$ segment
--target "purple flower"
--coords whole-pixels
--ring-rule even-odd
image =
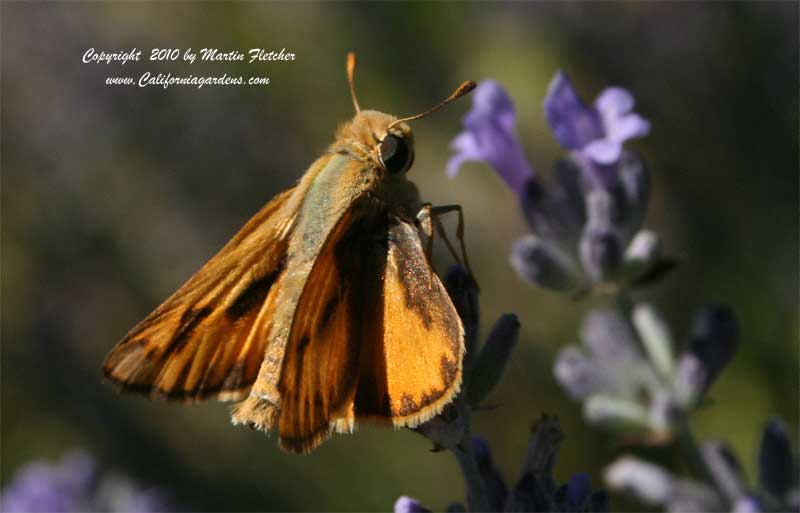
[[[552,82],[545,103],[545,114],[559,142],[572,151],[571,157],[558,161],[552,180],[546,183],[536,176],[514,132],[516,115],[510,97],[497,82],[490,80],[480,83],[473,95],[473,107],[463,120],[464,129],[451,143],[456,153],[447,163],[447,174],[453,178],[465,161],[487,162],[519,197],[523,213],[535,237],[521,238],[512,248],[511,265],[523,280],[551,289],[564,292],[584,291],[599,283],[610,283],[626,286],[647,284],[663,276],[672,266],[656,251],[640,252],[640,245],[629,250],[629,245],[636,237],[645,213],[649,192],[649,173],[641,158],[634,152],[621,148],[626,139],[646,135],[650,124],[632,111],[634,102],[632,96],[622,88],[607,88],[591,108],[584,105],[564,73],[559,73]],[[651,244],[647,249],[655,249],[659,244]],[[658,240],[653,233],[648,238]]]
[[[582,346],[570,345],[560,351],[554,366],[555,377],[564,390],[574,399],[583,402],[584,414],[589,422],[606,425],[642,429],[656,435],[665,435],[680,427],[683,419],[701,400],[710,385],[734,355],[738,342],[739,324],[733,312],[723,307],[708,307],[701,309],[695,317],[687,349],[676,359],[674,342],[666,324],[650,305],[640,304],[633,308],[628,319],[612,310],[594,310],[585,318],[581,332]]]
[[[58,464],[51,464],[41,461],[30,462],[21,468],[3,491],[0,503],[2,511],[17,513],[32,512],[67,512],[84,510],[89,507],[88,496],[94,485],[95,465],[90,456],[81,450],[68,453]]]
[[[512,190],[521,195],[526,183],[535,175],[514,132],[516,115],[511,99],[502,87],[495,81],[489,80],[480,83],[472,95],[473,107],[463,120],[464,130],[450,143],[456,154],[447,162],[447,175],[454,178],[465,161],[481,161],[489,163]]]
[[[758,513],[764,511],[764,509],[760,501],[756,497],[750,496],[746,496],[734,503],[733,512],[736,513]]]
[[[639,115],[633,112],[634,102],[633,96],[626,90],[618,87],[611,87],[602,91],[592,107],[587,107],[577,94],[571,82],[565,73],[559,71],[550,84],[544,103],[545,116],[557,140],[564,148],[577,151],[594,163],[602,165],[612,165],[618,161],[622,153],[622,145],[626,140],[647,135],[650,129],[650,123]]]
[[[604,398],[614,397],[630,403],[631,412],[636,408],[636,399],[642,396],[642,392],[652,387],[656,380],[640,349],[636,334],[625,319],[612,310],[598,310],[591,311],[584,320],[581,332],[583,347],[568,346],[561,351],[556,361],[554,370],[557,380],[570,396],[577,400],[586,401],[593,397]]]
[[[395,501],[394,510],[395,513],[430,513],[430,510],[422,505],[417,501],[407,496],[402,496]]]
[[[36,513],[40,512],[59,513],[86,511],[134,512],[145,513],[173,510],[157,489],[143,490],[136,486],[126,478],[112,475],[100,478],[96,470],[96,463],[86,451],[77,450],[66,454],[59,463],[53,464],[42,461],[34,461],[22,467],[0,494],[0,510],[9,513]]]
[[[625,491],[647,504],[664,506],[668,511],[733,511],[737,513],[752,513],[764,511],[798,511],[797,460],[787,435],[779,421],[773,420],[766,426],[759,455],[759,488],[754,490],[746,481],[745,474],[733,452],[724,442],[713,440],[702,443],[699,450],[702,463],[709,475],[708,482],[700,482],[679,478],[657,465],[639,460],[630,456],[624,456],[608,467],[605,472],[606,483],[612,488]]]
[[[649,192],[649,172],[640,157],[626,149],[612,171],[598,183],[591,178],[595,171],[592,165],[573,156],[558,162],[552,180],[545,184],[537,179],[529,180],[521,198],[522,210],[534,234],[520,239],[512,246],[511,265],[523,280],[549,289],[568,292],[585,290],[602,283],[625,287],[646,285],[664,276],[674,265],[674,260],[662,256],[659,238],[655,233],[640,229],[647,207]]]
[[[710,486],[678,478],[666,470],[654,464],[640,460],[631,456],[623,456],[605,469],[605,482],[613,489],[623,491],[635,497],[644,504],[664,506],[667,511],[727,511],[726,506],[723,498]]]

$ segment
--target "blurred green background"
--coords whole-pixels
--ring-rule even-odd
[[[694,310],[712,300],[732,305],[743,325],[742,349],[712,391],[713,405],[693,417],[697,436],[728,439],[751,470],[762,425],[774,413],[798,427],[798,11],[796,3],[544,3],[540,4],[152,3],[2,3],[2,481],[29,459],[54,458],[75,445],[88,448],[104,467],[118,469],[170,491],[182,508],[200,510],[386,510],[404,493],[438,509],[465,495],[455,460],[446,453],[429,453],[430,443],[415,433],[363,426],[355,436],[337,436],[307,458],[280,453],[275,438],[230,425],[227,404],[172,405],[115,394],[101,379],[100,363],[114,343],[207,260],[267,199],[292,184],[331,141],[336,124],[353,116],[343,65],[348,49],[358,53],[357,88],[362,106],[407,116],[432,106],[464,79],[497,78],[516,100],[520,136],[538,173],[545,175],[562,152],[544,124],[541,103],[553,73],[564,68],[588,101],[608,84],[628,87],[637,98],[637,111],[652,121],[652,135],[632,145],[644,153],[654,174],[654,192],[646,224],[663,235],[667,250],[685,261],[673,276],[643,297],[656,303],[682,341]],[[567,435],[556,471],[560,479],[584,470],[599,484],[604,465],[626,448],[621,441],[582,422],[580,407],[557,388],[550,369],[557,349],[576,340],[581,317],[591,305],[520,284],[507,262],[511,242],[527,231],[512,193],[484,165],[468,165],[455,181],[443,175],[449,144],[471,102],[463,100],[414,126],[418,156],[411,174],[428,202],[464,204],[467,221],[467,241],[481,286],[483,334],[500,313],[517,312],[523,333],[506,377],[490,399],[498,408],[476,414],[476,432],[487,437],[508,480],[516,477],[532,421],[544,412],[559,415]],[[297,60],[287,63],[148,63],[150,48],[257,48],[295,51]],[[270,76],[270,87],[105,87],[106,75],[139,75],[144,72]],[[88,47],[110,51],[140,48],[143,62],[120,65],[82,64],[81,57]],[[648,455],[677,467],[669,450],[650,449]]]

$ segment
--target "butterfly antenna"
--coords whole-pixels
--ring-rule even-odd
[[[424,117],[437,111],[449,103],[469,93],[478,85],[472,81],[465,81],[446,99],[432,108],[420,114],[396,120],[387,127],[387,130],[400,123],[418,119]]]
[[[356,64],[356,57],[354,52],[349,52],[347,56],[347,65],[346,67],[349,86],[352,99],[356,112],[356,113],[360,113],[360,107],[356,95],[354,83],[354,75]]]

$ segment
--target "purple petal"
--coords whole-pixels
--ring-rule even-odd
[[[87,506],[94,485],[95,465],[91,457],[83,451],[77,450],[66,454],[58,464],[52,464],[42,461],[34,461],[22,467],[7,486],[3,489],[0,501],[0,511],[34,512],[49,511],[49,512],[76,511]]]
[[[580,149],[590,142],[603,137],[603,133],[601,121],[597,112],[587,107],[578,96],[567,75],[559,71],[549,85],[548,92],[544,102],[544,108],[546,119],[559,143],[566,149]]]
[[[473,108],[464,118],[464,124],[469,128],[484,124],[489,119],[494,119],[499,122],[503,130],[509,132],[513,132],[515,125],[515,111],[510,97],[501,85],[497,82],[493,80],[487,80],[480,83],[472,94]]]
[[[577,473],[570,478],[567,484],[566,493],[566,511],[580,511],[582,507],[587,501],[592,493],[590,477],[585,473]]]
[[[762,506],[758,498],[751,496],[746,496],[738,500],[737,500],[733,507],[733,513],[759,513],[765,511]]]
[[[644,356],[639,348],[638,341],[628,322],[615,311],[606,309],[594,309],[584,318],[581,330],[581,339],[583,343],[591,352],[591,358],[595,364],[606,371],[604,375],[613,380],[622,389],[626,383],[631,381],[638,368],[645,364]]]
[[[675,386],[677,397],[680,403],[685,406],[689,406],[695,404],[702,394],[708,381],[708,371],[699,358],[694,354],[690,352],[684,352],[678,361],[675,376]]]
[[[603,117],[609,116],[614,117],[620,116],[628,113],[632,111],[635,103],[632,95],[626,89],[618,87],[610,87],[605,89],[600,93],[595,101],[595,107]]]
[[[59,473],[64,482],[69,484],[72,488],[82,490],[89,489],[92,485],[94,481],[96,468],[94,460],[85,450],[79,449],[75,449],[64,455],[58,468]]]
[[[47,464],[39,462],[32,462],[23,467],[3,490],[0,504],[2,511],[12,511],[21,513],[54,512],[64,512],[73,511],[81,501],[83,497],[60,482],[56,471]]]
[[[666,503],[674,494],[675,481],[672,475],[667,471],[658,466],[629,456],[625,456],[619,459],[605,470],[605,481],[612,488],[625,491],[632,494],[647,505],[657,505]]]
[[[605,139],[610,142],[621,143],[629,139],[647,135],[650,130],[650,123],[638,114],[633,113],[634,98],[627,90],[617,87],[612,87],[604,90],[595,101],[595,107],[601,118]],[[597,159],[598,163],[604,161]]]
[[[554,375],[559,383],[573,399],[581,401],[596,393],[601,393],[611,388],[603,370],[587,357],[582,350],[574,346],[568,346],[559,352],[554,368]]]
[[[449,178],[455,178],[462,164],[468,161],[478,161],[482,160],[477,141],[472,133],[468,132],[462,132],[451,141],[451,148],[458,152],[448,160],[446,167],[446,173]]]
[[[592,395],[583,403],[583,416],[590,423],[618,430],[639,429],[649,426],[649,414],[646,408],[634,399],[625,399],[620,396],[604,395]],[[635,390],[630,390],[625,394],[631,397],[635,394]]]
[[[478,142],[471,132],[462,132],[451,141],[451,148],[460,153],[477,156],[479,154],[478,147]]]
[[[407,496],[402,496],[395,502],[394,509],[394,513],[430,513],[430,510],[421,505],[419,502]]]
[[[525,155],[514,134],[499,130],[497,124],[486,124],[473,132],[478,140],[483,159],[489,163],[512,190],[519,195],[524,189],[525,184],[533,177],[533,171],[529,164]]]
[[[647,265],[652,264],[662,258],[662,244],[658,234],[650,230],[641,230],[634,237],[625,252],[625,259],[629,261],[637,261]]]
[[[593,161],[604,165],[612,164],[618,161],[620,157],[622,149],[622,146],[620,142],[609,139],[599,139],[594,141],[593,141],[584,147],[583,152]]]
[[[646,136],[650,130],[650,123],[638,114],[633,113],[617,118],[604,119],[607,139],[619,143],[621,143],[629,139]]]
[[[473,97],[473,108],[465,117],[463,123],[465,130],[452,141],[451,146],[457,153],[447,162],[447,176],[454,177],[462,164],[468,161],[481,161],[490,164],[511,189],[521,195],[525,185],[533,176],[533,171],[514,133],[515,115],[512,102],[500,85],[493,81],[486,81],[479,84]]]

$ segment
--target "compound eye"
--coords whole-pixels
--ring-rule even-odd
[[[406,140],[404,138],[389,134],[381,141],[379,148],[380,152],[380,159],[385,168],[389,173],[394,174],[407,171],[410,167],[413,160],[413,155]]]

